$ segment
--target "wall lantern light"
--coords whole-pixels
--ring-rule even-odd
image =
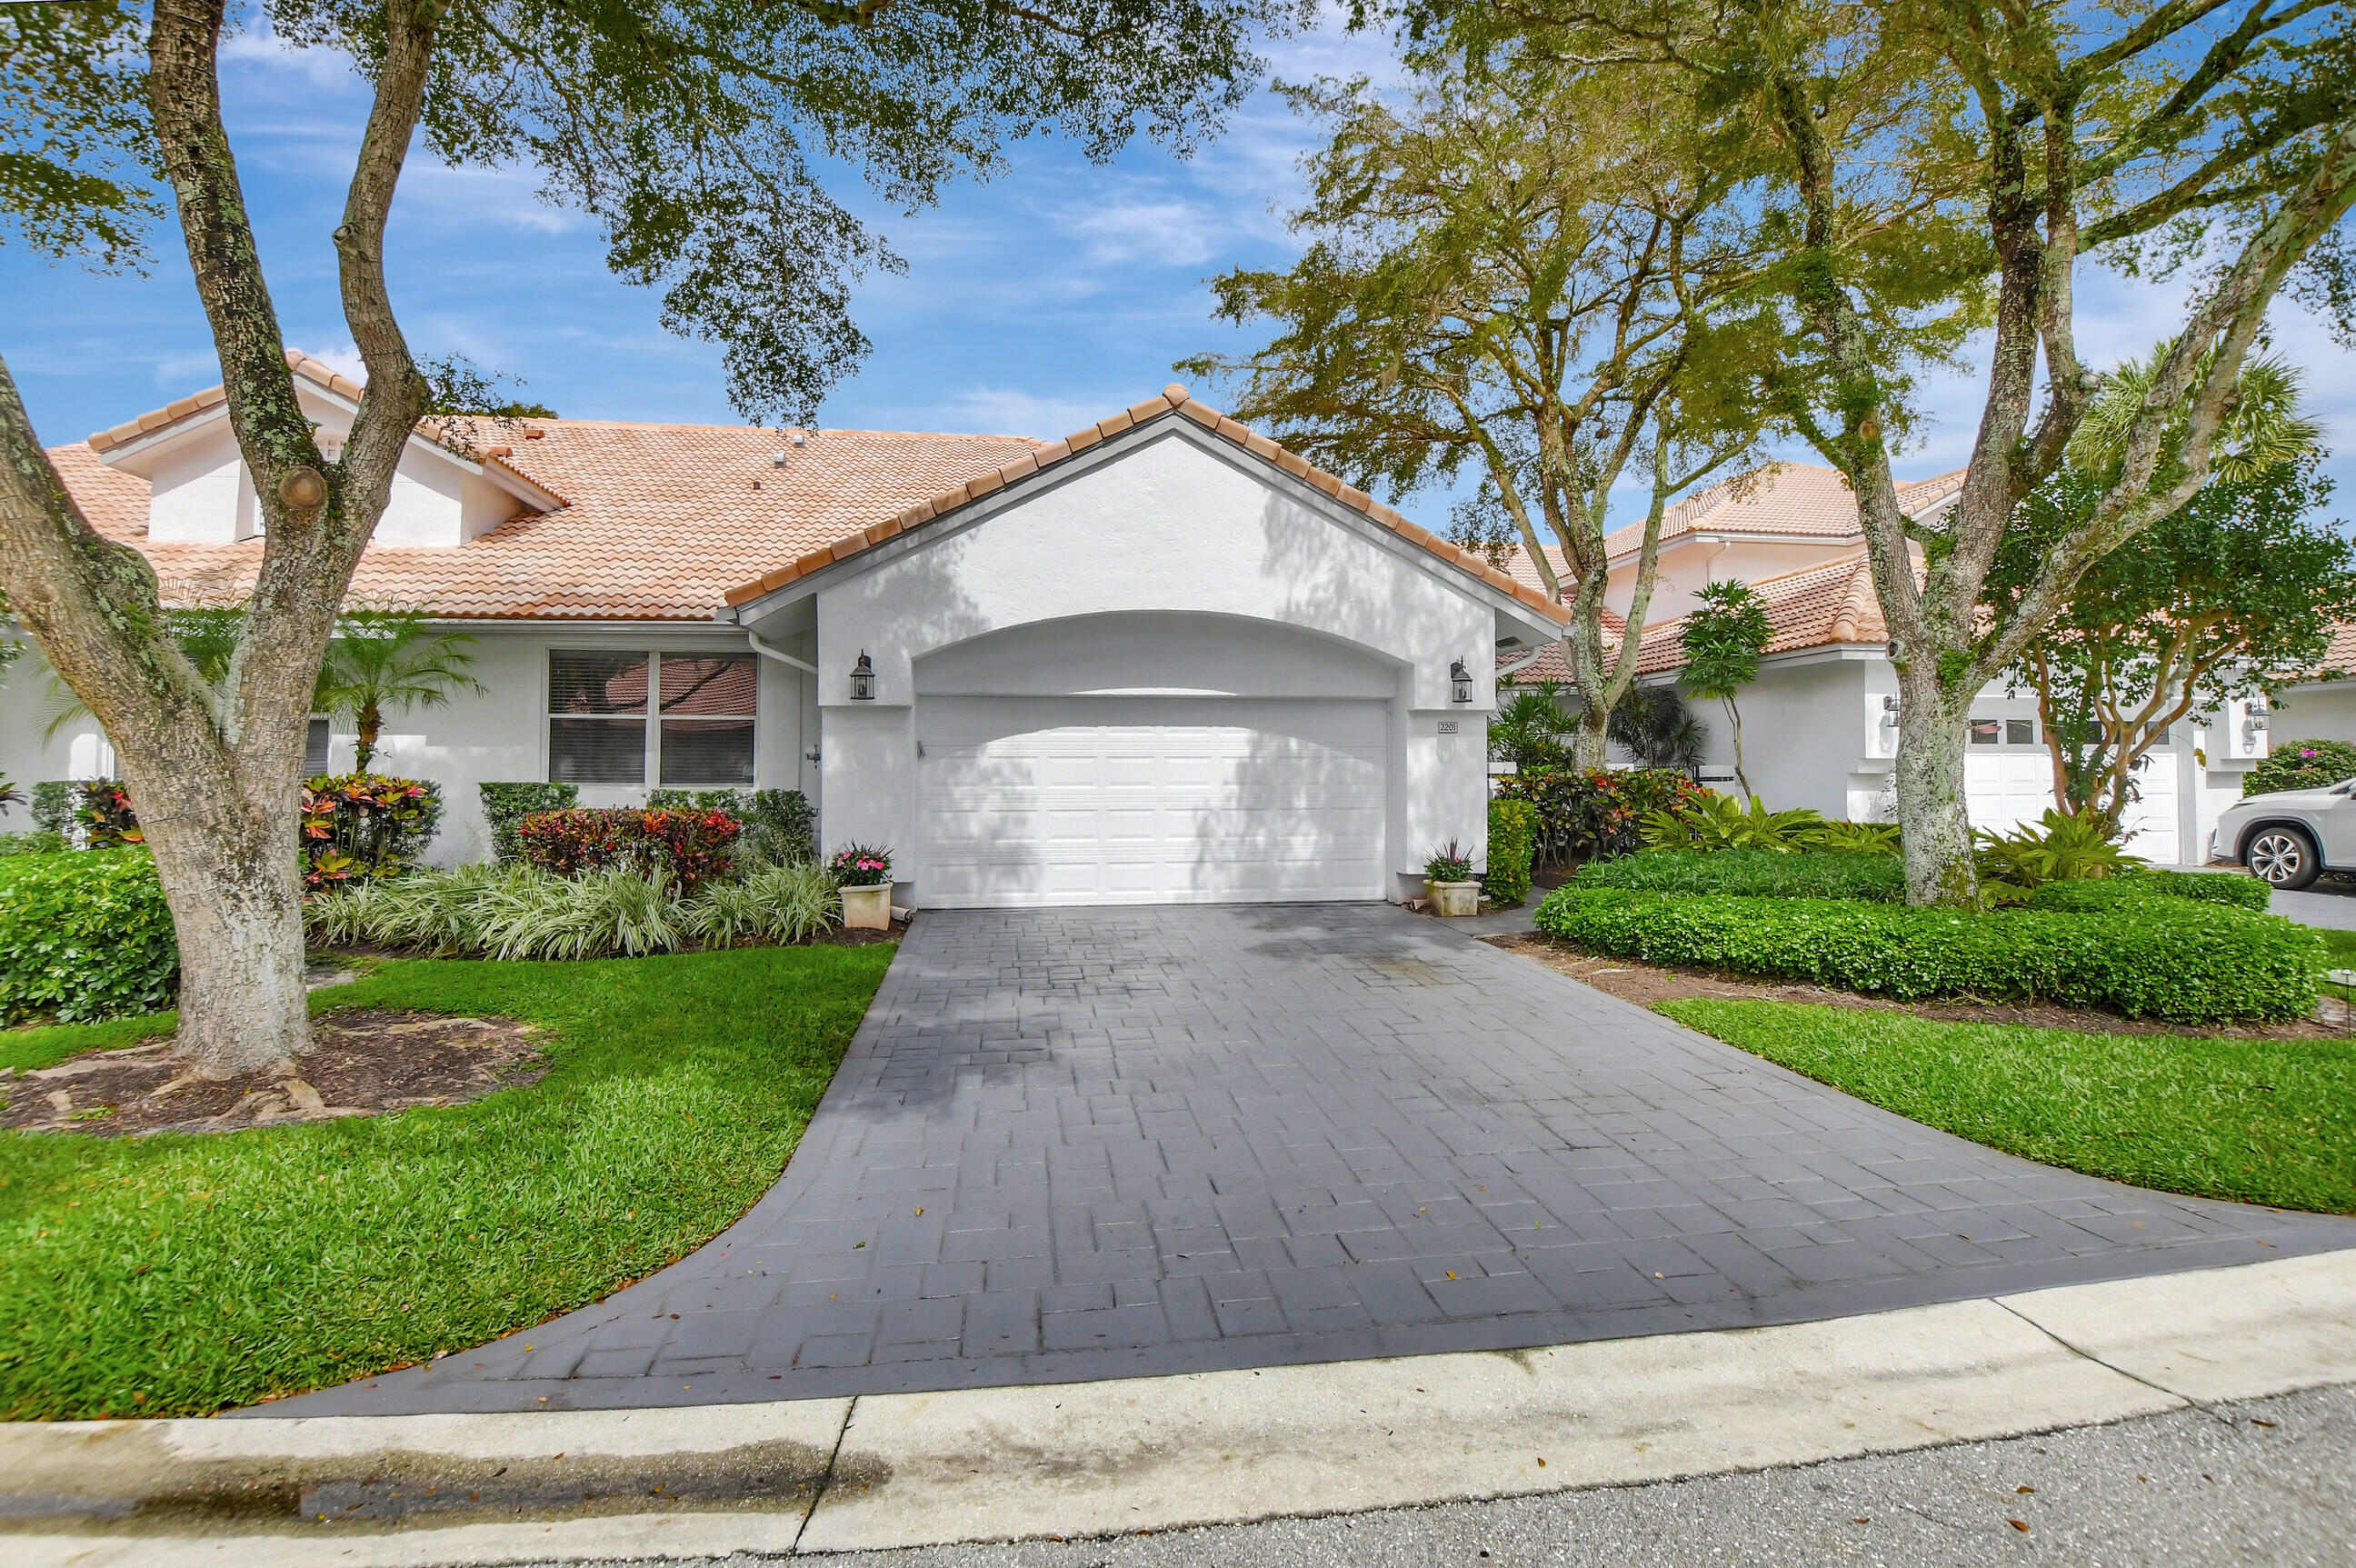
[[[852,701],[873,701],[874,694],[874,673],[868,655],[862,649],[850,675],[850,691]]]
[[[1469,704],[1472,700],[1472,677],[1462,660],[1453,660],[1450,673],[1452,701],[1460,704]]]

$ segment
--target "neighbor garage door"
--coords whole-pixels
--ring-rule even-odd
[[[1066,904],[1376,899],[1387,893],[1382,855],[1387,803],[1387,708],[1382,702],[1134,697],[1055,698],[924,697],[918,703],[917,897],[928,907],[993,907]]]

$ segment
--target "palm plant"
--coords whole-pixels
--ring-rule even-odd
[[[474,639],[465,632],[436,630],[428,617],[421,610],[363,607],[345,611],[324,660],[314,702],[317,711],[350,716],[356,728],[356,769],[369,771],[387,710],[444,706],[453,692],[485,693],[488,689],[470,673],[474,656],[466,649]]]
[[[1518,772],[1568,762],[1576,722],[1562,702],[1567,690],[1558,682],[1548,681],[1515,689],[1489,725],[1490,757],[1513,764]]]
[[[1707,727],[1692,714],[1675,687],[1667,685],[1633,685],[1612,712],[1607,724],[1607,738],[1634,755],[1646,768],[1678,768],[1689,773],[1698,768],[1707,738]]]

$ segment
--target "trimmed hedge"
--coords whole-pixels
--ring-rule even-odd
[[[725,811],[577,808],[535,813],[523,821],[517,833],[524,860],[559,876],[579,876],[614,867],[630,867],[644,873],[659,867],[669,872],[682,893],[691,893],[707,879],[726,875],[731,866],[730,854],[742,824]]]
[[[15,856],[0,861],[0,1021],[48,1015],[70,1023],[152,1011],[169,1005],[178,969],[173,923],[150,856],[144,849],[123,849]]]
[[[1903,999],[1947,995],[2029,997],[2183,1023],[2304,1017],[2314,1008],[2326,957],[2317,933],[2285,919],[2186,900],[2147,898],[2106,912],[2072,913],[2026,908],[1979,912],[1836,899],[1797,899],[1668,895],[1572,886],[1549,894],[1534,917],[1540,932],[1590,950],[1665,965],[1704,967],[1812,983]]]
[[[491,835],[494,858],[506,864],[523,858],[517,833],[524,819],[539,812],[569,809],[578,804],[579,788],[574,783],[525,782],[484,782],[478,785],[479,799]]]
[[[648,792],[647,808],[674,811],[722,811],[738,819],[743,830],[735,848],[739,862],[749,859],[781,865],[817,861],[816,814],[801,790],[786,789],[686,790],[658,789]]]
[[[1491,902],[1500,905],[1516,904],[1527,897],[1531,884],[1531,867],[1537,816],[1536,808],[1524,800],[1494,799],[1489,804],[1487,868],[1483,880],[1483,890]]]
[[[2046,883],[2026,900],[2029,908],[2093,913],[2158,897],[2241,908],[2262,913],[2268,909],[2272,888],[2255,876],[2221,873],[2177,872],[2161,870],[2126,874],[2102,879],[2072,879]]]
[[[1905,897],[1903,867],[1897,856],[1870,853],[1791,853],[1755,849],[1648,851],[1612,861],[1589,863],[1576,874],[1576,886],[1706,896],[1837,898],[1901,904]]]

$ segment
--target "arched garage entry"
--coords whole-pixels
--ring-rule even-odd
[[[1008,628],[931,653],[916,661],[916,897],[926,907],[1380,899],[1389,891],[1386,855],[1392,782],[1392,717],[1405,661],[1282,624],[1226,616],[1130,611]]]

